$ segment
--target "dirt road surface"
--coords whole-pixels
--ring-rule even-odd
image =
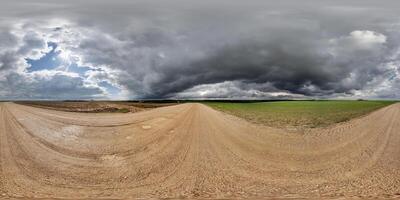
[[[76,113],[49,110],[10,103],[1,103],[0,111],[0,198],[11,197],[43,198],[92,199],[145,198],[149,197],[170,198],[230,198],[275,197],[286,198],[309,197],[363,197],[400,198],[400,104],[395,104],[376,111],[364,117],[323,129],[315,129],[305,134],[287,133],[281,130],[249,123],[244,120],[220,112],[200,104],[185,104],[159,108],[138,113],[122,114],[98,114]]]

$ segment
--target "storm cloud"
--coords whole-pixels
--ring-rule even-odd
[[[135,99],[150,98],[257,98],[400,98],[400,21],[397,16],[400,8],[398,1],[337,1],[333,2],[312,0],[300,1],[212,1],[185,1],[181,0],[155,1],[56,1],[44,0],[34,1],[17,1],[5,0],[0,4],[0,99],[80,99],[103,98]],[[59,60],[57,67],[51,69],[41,66],[40,70],[28,70],[32,65],[26,60],[39,60],[50,56],[51,44],[56,44],[57,57],[50,59]]]

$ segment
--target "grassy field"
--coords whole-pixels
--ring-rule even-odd
[[[394,101],[347,101],[333,100],[331,101],[286,101],[268,102],[244,103],[207,102],[206,104],[214,108],[237,116],[253,122],[275,127],[291,129],[302,129],[328,126],[332,124],[349,120],[349,119],[364,115],[375,110],[394,103]]]

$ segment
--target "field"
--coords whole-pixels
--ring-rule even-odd
[[[79,104],[66,103],[47,105],[19,104],[8,102],[0,103],[0,199],[144,199],[148,198],[249,199],[299,199],[303,198],[330,199],[400,198],[400,104],[396,103],[383,107],[387,102],[285,102],[242,104],[217,104],[187,103],[153,108],[131,113],[109,112],[96,113],[61,111],[57,109]],[[296,116],[303,113],[317,117],[325,127],[310,129],[309,134],[256,124],[211,108],[242,110],[262,113],[268,110],[276,114],[284,110],[286,118],[297,121]],[[342,121],[351,116],[360,116],[347,122],[334,124],[330,121]],[[320,120],[334,118],[327,123]],[[312,117],[304,121],[311,122]]]
[[[320,127],[325,127],[333,124],[350,120],[350,119],[362,116],[375,110],[394,103],[394,101],[277,101],[275,102],[241,103],[213,102],[205,103],[213,108],[229,113],[248,120],[252,122],[269,126],[288,129],[289,130],[297,130]]]
[[[165,102],[167,103],[157,103],[151,102],[147,103],[139,102],[117,101],[19,101],[18,104],[27,105],[36,107],[56,110],[74,112],[103,113],[101,112],[120,113],[128,113],[128,112],[132,113],[150,109],[169,105],[173,105],[176,103]]]

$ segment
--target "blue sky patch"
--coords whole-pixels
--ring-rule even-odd
[[[72,65],[67,66],[66,71],[69,72],[73,72],[78,74],[83,77],[86,77],[85,73],[90,70],[93,70],[89,67],[85,66],[79,66],[75,63],[70,64]]]
[[[110,82],[105,81],[101,81],[101,82],[97,84],[101,87],[106,88],[107,92],[112,96],[118,95],[119,94],[121,90],[118,88],[109,83]]]
[[[48,46],[52,48],[52,50],[39,59],[38,60],[30,59],[26,59],[27,63],[31,66],[27,68],[28,73],[29,72],[44,70],[49,70],[54,69],[61,65],[62,63],[58,56],[61,53],[56,51],[57,45],[56,43],[48,43]]]
[[[59,58],[60,51],[56,51],[57,47],[57,45],[58,44],[49,42],[48,45],[51,49],[49,52],[39,59],[36,60],[32,59],[26,59],[27,63],[31,66],[27,68],[27,72],[31,72],[43,70],[53,70],[64,65],[64,66],[63,70],[67,72],[73,72],[79,74],[80,76],[84,76],[87,71],[91,70],[91,68],[86,66],[78,66],[78,64],[74,63],[72,63],[68,65],[65,65],[67,63],[62,61],[60,57]]]
[[[25,59],[30,67],[27,68],[27,72],[29,73],[37,71],[46,70],[62,70],[68,72],[78,73],[80,77],[87,78],[86,72],[93,70],[97,70],[86,66],[80,66],[74,62],[67,65],[59,56],[61,52],[60,51],[56,51],[57,47],[56,43],[49,42],[47,45],[52,49],[43,56],[37,60],[33,59]],[[105,88],[109,94],[113,96],[119,94],[121,90],[117,87],[113,86],[113,85],[106,81],[102,81],[97,84],[101,87]]]

